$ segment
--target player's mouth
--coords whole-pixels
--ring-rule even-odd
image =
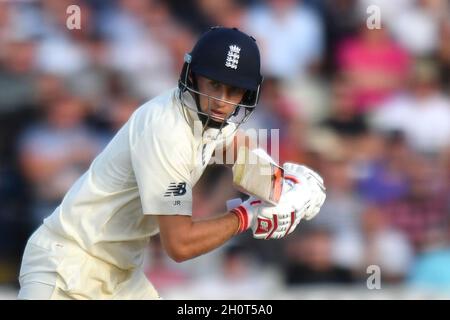
[[[213,110],[211,110],[211,114],[210,112],[211,117],[216,119],[223,120],[226,118],[226,114],[224,113]]]

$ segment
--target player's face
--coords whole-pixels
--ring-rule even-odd
[[[234,112],[237,104],[241,101],[246,90],[241,88],[230,86],[217,81],[200,76],[197,76],[198,89],[202,93],[217,99],[209,98],[203,95],[199,95],[200,103],[200,107],[202,111],[209,114],[216,121],[222,121]],[[226,101],[220,101],[216,99],[224,100]]]

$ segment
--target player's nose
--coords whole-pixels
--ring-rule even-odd
[[[229,98],[228,94],[224,93],[220,94],[217,101],[216,99],[214,102],[215,109],[226,109],[230,104],[226,102]]]
[[[224,114],[228,114],[234,109],[234,105],[223,101],[215,101],[214,105],[213,110]]]

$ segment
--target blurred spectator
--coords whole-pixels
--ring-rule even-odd
[[[400,130],[405,134],[409,144],[417,151],[431,153],[438,153],[444,148],[450,146],[450,100],[439,91],[438,75],[435,63],[427,61],[420,61],[416,65],[410,77],[411,85],[411,91],[408,91],[389,100],[384,104],[380,108],[374,115],[373,120],[374,126],[383,130]]]
[[[0,92],[1,102],[0,100],[1,112],[16,111],[16,106],[21,107],[32,103],[34,97],[33,87],[34,63],[35,45],[32,41],[20,40],[11,40],[2,48],[3,56],[0,62],[0,85],[4,88]]]
[[[37,79],[34,62],[35,48],[35,43],[8,29],[3,23],[7,24],[9,16],[11,5],[1,2],[0,7],[0,227],[0,282],[14,282],[20,262],[20,256],[29,231],[27,227],[26,204],[28,199],[22,177],[17,160],[16,150],[19,136],[24,127],[34,120],[35,116]]]
[[[91,58],[85,44],[89,37],[93,23],[91,23],[92,16],[89,6],[79,3],[81,14],[81,29],[77,29],[69,30],[66,25],[66,20],[68,16],[66,12],[67,7],[72,3],[68,0],[57,1],[53,0],[46,0],[42,2],[42,21],[44,33],[38,43],[36,61],[38,70],[45,73],[52,73],[67,77],[74,77],[88,68]]]
[[[338,74],[332,83],[332,89],[330,101],[331,109],[327,118],[322,121],[322,126],[331,130],[343,138],[350,139],[368,132],[368,125],[365,118],[362,114],[358,113],[355,107],[355,102],[352,98],[352,90],[349,81],[339,74]]]
[[[86,39],[83,45],[85,52],[89,55],[89,59],[80,72],[65,78],[67,86],[70,90],[72,94],[79,97],[93,105],[101,105],[108,97],[108,83],[109,79],[112,75],[107,64],[108,50],[108,45],[104,39],[96,35]]]
[[[405,183],[402,176],[396,181],[398,173],[392,168],[388,167],[384,169],[384,161],[397,161],[394,165],[404,165],[400,161],[404,161],[404,151],[400,145],[397,150],[385,152],[384,138],[373,133],[368,133],[352,140],[336,140],[322,151],[323,162],[321,168],[327,188],[327,199],[319,215],[308,224],[320,227],[326,227],[331,233],[333,245],[332,250],[332,259],[336,265],[351,270],[356,278],[362,277],[367,266],[375,261],[377,265],[383,265],[385,276],[391,279],[400,279],[408,270],[408,264],[411,258],[411,252],[407,240],[398,232],[388,227],[380,217],[374,216],[373,211],[366,201],[385,201],[404,194]],[[395,251],[399,255],[388,264],[383,257],[392,256]],[[397,159],[389,159],[388,156],[395,155]],[[393,169],[392,178],[383,174],[390,174]],[[381,163],[383,170],[377,171]],[[386,239],[396,241],[394,245]]]
[[[11,11],[12,6],[8,5],[10,4],[6,2],[0,2],[0,60],[3,54],[3,50],[1,49],[7,42],[11,37],[12,33],[13,34]]]
[[[414,256],[413,248],[403,233],[389,226],[389,224],[381,208],[374,206],[367,206],[362,216],[361,230],[357,233],[342,233],[334,238],[332,255],[333,259],[337,265],[353,270],[354,277],[362,280],[367,277],[367,267],[373,265],[380,267],[382,275],[382,279],[383,283],[398,283],[404,280],[410,269]]]
[[[443,248],[424,253],[418,257],[410,276],[408,284],[415,288],[441,290],[443,289],[448,290],[450,289],[450,275],[448,266],[450,263],[450,249],[448,246]]]
[[[3,43],[13,39],[23,39],[21,40],[30,39],[28,40],[35,39],[43,35],[45,27],[43,26],[44,22],[40,14],[40,1],[28,1],[27,3],[19,1],[0,1],[0,57],[1,55],[1,48]]]
[[[332,235],[325,229],[313,229],[311,230],[303,230],[301,237],[291,238],[287,246],[286,261],[283,272],[285,276],[285,281],[288,286],[312,284],[323,284],[352,283],[353,281],[351,270],[335,265],[332,259]]]
[[[286,121],[293,120],[300,117],[300,112],[289,98],[283,93],[283,88],[282,79],[277,77],[269,76],[264,79],[264,88],[261,92],[260,100],[257,106],[257,112],[254,112],[248,121],[242,125],[244,128],[281,129],[284,125]]]
[[[325,38],[326,48],[325,52],[326,58],[326,71],[334,73],[336,70],[334,55],[337,46],[342,40],[355,34],[360,23],[359,14],[356,4],[358,0],[324,0],[325,7],[323,13],[323,19],[325,26]]]
[[[404,136],[399,132],[394,132],[383,139],[385,144],[379,158],[375,158],[370,162],[366,164],[358,178],[358,192],[367,202],[372,203],[383,204],[403,197],[406,193],[408,189],[408,184],[406,168],[405,164],[409,159],[411,155],[411,151],[407,145]]]
[[[100,11],[98,17],[98,26],[99,32],[113,43],[129,43],[133,44],[145,38],[145,15],[150,7],[150,1],[130,0],[119,0],[114,2],[114,4]]]
[[[22,252],[29,231],[27,222],[26,205],[29,199],[25,187],[22,173],[19,168],[16,151],[18,140],[21,130],[32,122],[36,116],[38,76],[35,71],[34,57],[36,44],[22,35],[11,31],[3,23],[7,24],[9,15],[13,11],[7,11],[5,7],[11,4],[2,3],[0,5],[0,48],[0,243],[0,282],[15,283]],[[14,6],[8,6],[9,10]]]
[[[415,288],[441,290],[450,290],[450,271],[448,267],[450,263],[450,240],[449,236],[448,223],[436,227],[428,233],[426,247],[422,253],[418,257],[409,275],[408,284]]]
[[[95,155],[100,151],[96,134],[90,131],[84,124],[87,109],[81,100],[71,97],[63,97],[55,101],[47,107],[45,119],[28,128],[21,136],[19,148],[19,159],[23,173],[31,189],[33,197],[30,207],[32,217],[30,223],[36,226],[55,209],[64,194],[77,178],[85,171]]]
[[[254,36],[260,45],[261,49],[262,63],[263,70],[266,75],[271,75],[280,77],[286,79],[292,79],[301,76],[305,76],[312,67],[317,66],[321,61],[323,52],[324,40],[323,28],[322,23],[317,14],[301,1],[293,0],[269,0],[264,3],[250,8],[248,16],[244,24],[244,29]]]
[[[448,193],[446,177],[443,173],[443,169],[439,167],[435,157],[429,157],[422,155],[416,154],[410,156],[409,160],[405,165],[407,165],[409,186],[408,191],[403,197],[384,206],[383,209],[391,226],[405,233],[412,245],[417,253],[426,248],[428,233],[435,228],[446,224],[449,218],[448,205]]]
[[[214,25],[201,9],[199,9],[199,5],[197,0],[187,0],[183,1],[173,0],[168,0],[169,7],[173,13],[175,19],[184,25],[191,30],[194,34],[199,34],[203,32],[209,28]]]
[[[349,82],[352,93],[353,102],[358,112],[362,113],[374,108],[381,102],[402,87],[408,73],[409,61],[409,54],[399,46],[389,37],[388,31],[384,26],[380,29],[367,29],[365,22],[361,24],[358,36],[350,38],[342,42],[337,50],[336,55],[339,70]]]
[[[146,16],[147,32],[155,36],[155,40],[159,42],[169,50],[171,60],[172,70],[167,70],[167,72],[175,72],[174,78],[178,79],[179,74],[184,62],[184,56],[192,46],[194,39],[194,34],[188,29],[187,29],[174,18],[171,13],[168,4],[164,1],[150,1],[150,9],[149,9]]]
[[[416,6],[411,6],[405,11],[400,12],[398,16],[391,22],[391,29],[397,42],[410,52],[413,56],[430,56],[436,52],[439,42],[439,27],[443,17],[447,11],[445,0],[418,0]]]
[[[40,115],[41,115],[46,106],[50,105],[55,101],[60,99],[67,95],[69,91],[65,79],[61,77],[54,74],[38,73],[36,77],[35,82],[36,92],[35,101],[37,105],[36,109],[38,109]]]
[[[119,96],[114,99],[108,107],[108,109],[103,111],[108,114],[101,113],[106,118],[104,119],[108,124],[108,126],[110,135],[115,135],[120,128],[126,123],[132,114],[143,102],[132,97],[126,96]],[[107,139],[110,140],[111,136]]]
[[[271,293],[277,286],[277,278],[271,270],[260,264],[255,259],[249,252],[244,250],[239,244],[229,244],[223,251],[219,259],[220,263],[218,272],[208,277],[202,277],[194,278],[189,286],[189,295],[199,298],[216,299],[242,299],[246,297],[252,297],[252,299],[274,299]],[[171,297],[176,299],[178,297]]]
[[[447,94],[450,94],[450,18],[443,19],[440,30],[439,43],[438,54],[437,54],[439,66],[441,80],[443,85],[443,89],[445,90]]]
[[[207,20],[210,26],[218,25],[228,27],[234,27],[242,29],[246,29],[243,25],[243,21],[247,12],[247,8],[243,5],[241,0],[231,0],[227,1],[215,0],[196,0],[197,7]]]
[[[4,56],[0,58],[0,147],[1,161],[7,161],[4,156],[12,154],[13,147],[18,130],[28,121],[32,119],[33,111],[35,104],[35,93],[36,86],[33,59],[35,53],[34,48],[34,43],[30,41],[10,40],[2,49]]]
[[[360,136],[353,140],[353,143],[347,147],[349,154],[349,163],[351,171],[351,176],[357,181],[365,179],[368,175],[374,165],[381,162],[386,155],[386,144],[385,137],[370,129],[366,134]]]
[[[389,28],[396,20],[403,13],[408,11],[408,9],[415,5],[416,0],[398,0],[394,1],[388,0],[358,0],[357,8],[361,14],[368,18],[369,14],[366,10],[371,6],[376,6],[381,14],[381,20],[384,25]]]
[[[189,45],[189,33],[181,29],[171,16],[169,9],[164,2],[155,0],[149,1],[121,0],[115,8],[103,15],[101,23],[101,30],[110,42],[108,63],[113,70],[117,70],[126,80],[128,92],[137,97],[148,99],[154,96],[159,92],[166,90],[172,87],[178,77],[178,70],[174,63],[175,59],[182,61],[179,56],[181,50],[183,55]],[[174,56],[176,52],[178,56]]]
[[[373,265],[377,265],[381,268],[383,281],[389,283],[397,283],[403,280],[409,271],[413,260],[414,254],[413,248],[405,235],[401,232],[389,226],[389,222],[380,207],[368,207],[363,216],[363,244],[365,240],[363,260],[365,266]]]
[[[105,96],[102,104],[92,110],[92,112],[88,115],[84,121],[86,125],[94,130],[97,137],[98,142],[102,149],[107,145],[112,138],[118,131],[128,120],[134,111],[143,104],[142,100],[122,93],[120,92],[110,94]]]
[[[302,111],[284,91],[281,79],[276,77],[267,77],[264,82],[264,87],[261,97],[260,102],[257,107],[257,111],[251,117],[241,128],[248,129],[267,130],[268,137],[266,142],[268,149],[272,151],[271,156],[276,159],[281,163],[289,161],[301,163],[307,161],[305,150],[305,132],[306,130]],[[278,133],[271,130],[279,130]]]
[[[327,193],[327,198],[321,210],[320,214],[307,223],[319,227],[326,228],[334,235],[342,233],[358,233],[360,226],[360,216],[363,209],[361,201],[356,192],[355,180],[352,171],[351,163],[348,158],[349,156],[348,150],[343,149],[339,140],[337,140],[332,144],[330,144],[331,148],[325,153],[321,154],[323,163],[321,165],[321,173],[326,183]]]

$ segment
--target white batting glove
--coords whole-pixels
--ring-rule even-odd
[[[287,233],[288,234],[292,233],[300,222],[304,215],[307,206],[309,202],[308,199],[300,189],[299,191],[299,185],[292,179],[289,176],[287,180],[286,178],[283,183],[283,190],[278,204],[287,204],[292,206],[295,212],[295,218],[293,223],[291,227]]]
[[[297,194],[295,195],[290,194],[290,196],[298,197],[298,202],[297,209],[302,210],[301,217],[309,220],[315,217],[318,213],[326,198],[325,189],[322,177],[317,173],[311,169],[305,166],[292,163],[286,163],[282,165],[285,172],[285,180],[288,184],[297,186]],[[284,188],[286,184],[282,187]]]
[[[278,239],[282,238],[293,231],[300,220],[297,216],[295,206],[287,200],[282,202],[275,206],[266,203],[254,197],[250,197],[249,199],[231,211],[237,215],[240,225],[237,234],[246,231],[247,229],[251,229],[253,233],[253,237],[257,239]],[[294,188],[291,192],[297,192]]]

